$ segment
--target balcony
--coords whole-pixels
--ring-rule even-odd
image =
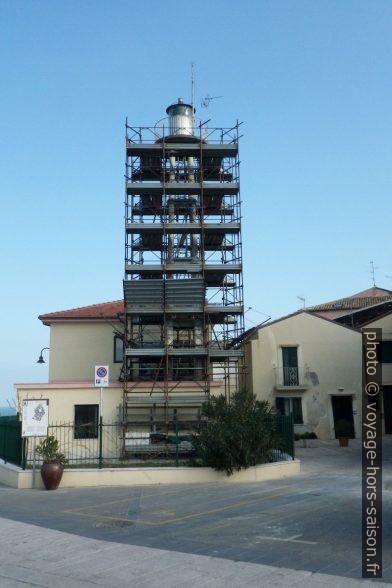
[[[274,368],[275,372],[275,390],[284,391],[296,390],[298,391],[307,389],[310,386],[308,377],[309,371],[309,367],[294,367],[278,366]]]

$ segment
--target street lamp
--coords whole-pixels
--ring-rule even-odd
[[[40,353],[39,359],[38,357],[37,363],[42,364],[46,363],[45,362],[44,357],[43,359],[43,355],[42,355],[44,350],[48,350],[51,348],[47,347],[43,347]]]

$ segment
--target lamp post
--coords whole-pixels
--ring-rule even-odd
[[[51,348],[47,347],[43,347],[40,353],[39,359],[38,357],[37,363],[42,364],[46,363],[43,357],[43,352],[44,350],[48,350]]]

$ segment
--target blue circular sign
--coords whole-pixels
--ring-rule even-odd
[[[97,370],[97,375],[99,378],[103,378],[107,376],[107,369],[104,367],[99,367]]]

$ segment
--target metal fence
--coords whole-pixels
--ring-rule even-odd
[[[189,464],[189,459],[194,456],[192,436],[195,432],[195,422],[175,421],[169,422],[167,432],[149,432],[136,428],[124,434],[123,423],[104,423],[100,420],[98,424],[86,424],[78,427],[71,423],[52,423],[48,429],[48,435],[53,435],[59,442],[59,451],[66,455],[67,467],[136,467],[157,465],[162,466],[177,466]],[[18,417],[1,417],[0,422],[0,457],[6,461],[25,467],[31,467],[34,461],[34,446],[45,438],[26,439],[24,444],[21,435],[21,424]],[[294,458],[294,425],[292,416],[276,415],[276,428],[278,435],[277,447],[272,452],[272,461]],[[41,463],[40,457],[35,454],[36,464]]]
[[[53,435],[59,442],[59,452],[63,453],[67,460],[67,467],[131,467],[150,466],[157,463],[161,466],[177,466],[185,464],[194,452],[191,442],[191,436],[194,432],[194,424],[182,421],[172,421],[167,424],[167,432],[147,432],[140,427],[135,427],[129,432],[124,432],[123,423],[105,423],[100,420],[98,424],[88,423],[81,426],[76,426],[72,423],[57,423],[49,425],[48,435]],[[34,463],[34,446],[45,438],[37,437],[35,443],[32,439],[28,440],[26,450],[26,462],[28,467]],[[35,455],[36,463],[42,463],[40,457]]]
[[[24,444],[21,435],[21,422],[18,415],[13,416],[8,416],[0,417],[0,458],[4,460],[4,462],[20,466],[24,465],[24,450],[23,452]]]
[[[53,423],[48,426],[48,436],[52,435],[59,441],[59,452],[64,454],[67,460],[67,467],[103,467],[108,464],[112,465],[121,461],[122,453],[122,425],[118,423],[104,424],[101,421],[98,425],[94,424],[87,424],[80,426],[75,426],[74,423]],[[42,441],[45,437],[38,437],[34,440],[30,438],[27,440],[26,457],[26,463],[29,467],[34,460],[34,447]],[[38,464],[43,460],[36,454],[35,458]]]
[[[279,438],[279,447],[274,453],[274,460],[277,461],[283,459],[287,456],[291,457],[294,461],[295,457],[294,428],[294,421],[293,414],[288,415],[276,415],[276,425]]]

